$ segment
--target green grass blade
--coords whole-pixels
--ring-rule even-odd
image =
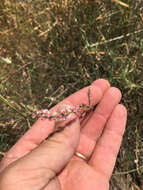
[[[26,115],[21,112],[16,108],[12,105],[11,106],[10,102],[1,95],[0,96],[0,100],[11,108],[18,113],[23,117],[26,118]]]

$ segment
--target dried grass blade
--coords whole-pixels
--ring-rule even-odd
[[[111,0],[125,7],[128,7],[129,9],[129,5],[119,0]]]

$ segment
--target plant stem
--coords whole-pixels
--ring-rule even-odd
[[[23,117],[26,118],[26,115],[20,112],[19,110],[9,103],[10,102],[1,95],[0,96],[0,100],[11,108],[18,113]]]

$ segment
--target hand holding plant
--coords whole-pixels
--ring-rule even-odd
[[[64,100],[49,111],[54,115],[47,115],[47,117],[52,117],[55,119],[38,119],[36,123],[31,128],[11,149],[2,160],[0,168],[0,189],[3,190],[46,190],[50,189],[57,190],[89,190],[93,189],[108,190],[109,186],[109,180],[111,176],[119,149],[125,128],[127,115],[125,107],[120,104],[121,94],[117,88],[111,87],[108,82],[102,79],[98,79],[89,86],[75,93]],[[64,126],[63,130],[53,133],[57,125],[60,126]],[[58,110],[60,106],[69,104],[71,106],[63,109]],[[76,155],[77,151],[87,159],[82,159],[82,157]],[[90,102],[88,94],[90,88]],[[78,113],[74,110],[78,107]],[[46,110],[44,114],[50,114]],[[84,117],[79,117],[83,114]],[[65,111],[67,115],[65,116]]]

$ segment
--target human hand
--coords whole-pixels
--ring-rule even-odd
[[[95,110],[86,122],[80,123],[79,119],[77,118],[62,131],[58,133],[56,133],[45,141],[44,141],[54,129],[55,121],[45,120],[38,120],[31,128],[11,149],[5,156],[2,161],[0,167],[0,189],[3,190],[61,190],[89,190],[93,189],[108,190],[109,186],[109,180],[113,170],[117,155],[125,128],[127,115],[125,107],[119,104],[121,98],[121,94],[119,90],[110,86],[108,82],[102,79],[98,79],[90,87],[92,104],[98,104]],[[88,99],[87,95],[89,87],[87,87],[70,96],[61,102],[61,104],[69,103],[75,106],[83,103],[88,104]],[[86,161],[83,159],[76,156],[74,152],[79,152],[84,155],[87,159]],[[52,109],[58,109],[56,107]]]

